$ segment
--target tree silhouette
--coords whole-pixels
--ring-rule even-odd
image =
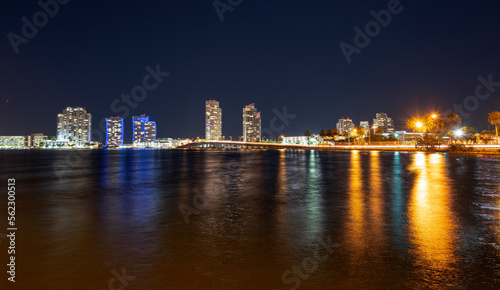
[[[497,143],[499,142],[498,139],[498,134],[499,128],[498,130],[500,123],[500,112],[496,111],[489,113],[488,117],[488,121],[493,125],[495,126]]]

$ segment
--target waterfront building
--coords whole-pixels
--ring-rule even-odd
[[[350,118],[344,119],[345,118],[341,118],[337,124],[336,127],[340,135],[341,134],[345,132],[348,133],[352,131],[355,127],[354,123],[353,122]]]
[[[261,113],[256,110],[255,104],[251,103],[253,104],[248,105],[243,108],[243,142],[261,142]]]
[[[106,146],[121,146],[123,145],[124,135],[124,125],[123,118],[117,117],[109,117],[111,118],[106,118]]]
[[[91,137],[91,114],[87,112],[84,108],[78,107],[74,108],[70,107],[66,107],[62,113],[58,114],[57,133],[57,141],[62,141],[69,142],[78,146],[86,145],[86,143],[90,143]]]
[[[321,136],[317,134],[313,134],[310,136],[291,136],[283,137],[282,144],[307,145],[317,145],[325,142]]]
[[[47,141],[48,137],[42,133],[33,133],[29,136],[28,145],[30,147],[40,147],[43,143]]]
[[[360,127],[364,127],[368,136],[370,128],[369,121],[361,121],[360,123]]]
[[[142,142],[150,142],[156,140],[157,129],[156,128],[156,121],[149,121],[149,116],[144,115],[137,116],[132,116],[132,122],[133,130],[132,141],[133,143]]]
[[[189,139],[184,139],[176,138],[178,139],[170,138],[162,138],[154,141],[146,142],[140,142],[134,143],[134,147],[137,148],[142,148],[163,149],[169,149],[176,148],[176,147],[190,143],[193,140]]]
[[[27,136],[0,136],[0,146],[9,147],[25,147],[27,144]]]
[[[218,101],[214,100],[206,100],[205,124],[205,139],[210,140],[214,140],[218,141],[222,140],[222,108],[220,108]]]
[[[374,129],[381,128],[383,131],[383,133],[393,133],[394,131],[394,127],[392,118],[389,118],[386,113],[377,113],[375,118],[373,119],[373,123]]]

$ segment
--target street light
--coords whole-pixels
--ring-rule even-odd
[[[458,140],[459,140],[460,137],[463,136],[464,132],[460,129],[457,129],[454,133]]]

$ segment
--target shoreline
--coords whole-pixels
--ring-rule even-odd
[[[452,151],[445,148],[440,148],[433,150],[428,150],[411,147],[370,147],[370,148],[362,146],[358,147],[352,146],[333,147],[319,146],[311,147],[296,149],[241,149],[197,148],[122,148],[118,149],[88,148],[0,148],[1,151],[18,150],[38,150],[42,151],[47,150],[51,151],[54,150],[62,150],[66,151],[73,150],[147,150],[210,150],[216,151],[251,150],[306,150],[329,151],[351,151],[355,150],[360,151],[376,151],[391,152],[432,153],[460,154],[465,155],[496,155],[500,156],[500,149],[492,149],[472,148],[472,151]]]

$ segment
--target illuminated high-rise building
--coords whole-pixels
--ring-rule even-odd
[[[378,113],[377,112],[376,117],[373,121],[374,129],[380,128],[382,129],[384,133],[393,133],[394,131],[393,121],[392,118],[389,118],[386,113]]]
[[[222,140],[222,110],[219,105],[219,102],[215,100],[207,100],[206,103],[205,127],[205,139],[210,140]]]
[[[369,121],[361,121],[360,123],[360,127],[364,127],[366,131],[366,134],[368,134],[370,129]]]
[[[142,142],[150,142],[156,140],[156,121],[149,121],[149,116],[143,115],[139,116],[132,116],[133,133],[132,138],[133,143]]]
[[[70,107],[66,107],[62,113],[58,114],[57,133],[57,141],[64,141],[73,143],[77,145],[83,145],[91,141],[91,114],[87,112],[84,108],[78,107],[74,108]]]
[[[355,126],[353,122],[350,118],[344,119],[345,118],[341,118],[337,124],[336,127],[340,135],[341,134],[345,132],[349,133],[350,132],[355,128]]]
[[[243,108],[243,142],[261,142],[261,117],[260,112],[258,112],[253,103],[248,105]]]
[[[106,146],[121,146],[123,145],[124,135],[124,127],[123,118],[117,117],[116,117],[105,118],[106,122]]]

